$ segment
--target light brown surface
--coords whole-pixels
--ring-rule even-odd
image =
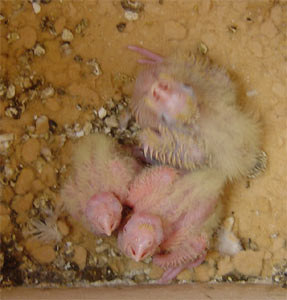
[[[74,288],[68,289],[25,289],[21,288],[12,290],[5,290],[2,295],[4,300],[18,300],[55,299],[59,300],[64,299],[74,300],[95,299],[99,300],[104,299],[112,300],[155,299],[161,299],[165,300],[178,299],[194,299],[198,300],[202,299],[217,300],[253,300],[257,299],[264,300],[273,300],[286,299],[287,294],[286,289],[267,285],[254,285],[222,284],[218,285],[198,284],[193,285],[169,286],[148,286],[126,287],[87,288],[75,289]]]
[[[69,163],[72,144],[69,140],[60,148],[61,138],[58,134],[52,142],[46,140],[47,126],[35,123],[34,116],[46,116],[56,122],[59,129],[66,125],[72,126],[77,122],[81,126],[94,118],[93,110],[79,111],[76,104],[97,109],[110,98],[119,99],[121,93],[131,95],[132,87],[129,80],[135,75],[138,68],[137,55],[125,49],[128,44],[141,45],[163,55],[168,55],[178,48],[194,53],[202,42],[207,48],[207,55],[230,71],[239,87],[239,101],[250,111],[259,115],[263,126],[263,148],[268,156],[268,167],[263,175],[247,183],[245,179],[231,185],[224,197],[225,217],[234,216],[233,231],[248,251],[227,258],[211,251],[205,265],[194,271],[181,274],[181,279],[204,280],[228,274],[237,270],[243,276],[258,276],[270,279],[275,266],[283,266],[287,259],[286,241],[287,237],[287,191],[286,187],[287,169],[287,43],[286,36],[287,2],[283,1],[172,1],[142,1],[146,5],[136,21],[127,20],[119,1],[104,0],[92,1],[53,1],[47,5],[41,5],[41,13],[35,14],[29,1],[0,1],[1,12],[9,21],[7,26],[1,21],[1,38],[0,75],[6,82],[15,84],[17,98],[23,96],[23,90],[15,83],[26,65],[21,60],[25,50],[34,46],[37,40],[46,50],[45,55],[33,57],[30,66],[36,77],[45,78],[45,83],[35,98],[28,103],[19,120],[5,117],[4,111],[9,102],[5,97],[0,102],[0,133],[14,133],[15,137],[9,156],[9,165],[13,170],[21,163],[23,167],[14,187],[4,186],[2,201],[17,211],[23,209],[16,220],[21,226],[26,224],[31,198],[24,196],[32,192],[35,199],[44,191],[57,199],[58,195],[50,190],[57,180],[55,170]],[[72,232],[68,239],[88,250],[101,260],[101,255],[95,252],[97,245],[94,239],[71,220]],[[130,264],[116,257],[110,264],[116,274],[127,268],[131,274],[135,268],[142,277],[147,264]],[[64,28],[71,30],[74,36],[68,51],[60,47]],[[56,35],[39,28],[43,16],[48,16],[55,24]],[[36,126],[37,141],[23,142],[22,137],[30,125]],[[99,77],[93,75],[87,61],[96,57],[103,72]],[[1,232],[11,232],[12,225],[8,213],[1,216]],[[90,23],[82,34],[75,33],[75,26],[85,17]],[[51,160],[44,160],[39,154],[47,146],[52,152]],[[61,96],[45,89],[49,87],[65,89],[66,94]],[[20,36],[18,40],[8,43],[7,35],[16,31]],[[127,23],[123,32],[118,32],[116,25],[122,22]],[[30,202],[20,206],[15,194]],[[81,65],[74,60],[75,55],[79,55],[84,59]],[[125,83],[119,79],[123,73],[128,79]],[[107,243],[114,245],[114,239]],[[29,79],[25,84],[29,87]],[[4,159],[1,155],[1,164]]]

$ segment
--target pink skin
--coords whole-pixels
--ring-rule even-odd
[[[207,160],[199,132],[194,126],[192,122],[196,119],[198,112],[197,100],[192,87],[176,80],[172,72],[172,67],[169,62],[162,57],[155,54],[146,49],[135,46],[129,46],[130,49],[151,59],[153,63],[145,60],[150,66],[140,72],[137,78],[131,103],[130,105],[132,112],[142,129],[139,135],[139,142],[147,161],[153,162],[158,161],[162,164],[168,164],[181,169],[191,170],[196,168],[205,164]]]
[[[128,194],[128,188],[135,176],[139,173],[142,168],[132,156],[128,149],[124,149],[113,139],[102,134],[94,134],[90,136],[83,138],[75,147],[72,160],[73,174],[64,185],[61,194],[63,203],[67,212],[93,232],[97,234],[104,234],[109,236],[119,226],[122,216],[122,205],[124,205]]]
[[[119,200],[115,197],[113,193],[104,192],[96,194],[88,201],[85,212],[86,217],[90,224],[92,231],[97,234],[104,234],[110,236],[113,231],[119,226],[121,220],[122,214],[122,205]]]
[[[160,218],[151,214],[139,213],[135,213],[128,221],[118,235],[118,246],[125,254],[133,259],[137,262],[153,254],[157,249],[163,239],[163,233],[162,224]]]
[[[208,241],[204,232],[200,232],[203,224],[214,211],[217,201],[216,197],[202,201],[191,200],[193,204],[192,209],[182,214],[175,220],[172,213],[181,206],[181,200],[174,203],[168,201],[169,193],[173,192],[169,188],[173,186],[175,179],[181,180],[181,176],[172,168],[163,166],[161,167],[154,167],[145,171],[137,177],[131,186],[128,200],[128,204],[132,206],[135,212],[120,232],[118,238],[118,243],[121,250],[128,256],[138,261],[148,256],[153,256],[153,262],[166,270],[159,283],[165,283],[174,278],[183,269],[189,267],[193,267],[201,263],[205,258]],[[152,230],[145,224],[152,224],[155,216],[159,219],[163,220],[160,227],[154,225]],[[189,193],[192,198],[192,182],[189,190],[185,191],[184,194]],[[161,238],[155,239],[158,234]]]

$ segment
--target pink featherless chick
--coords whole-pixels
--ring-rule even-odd
[[[127,204],[133,207],[133,214],[123,224],[118,235],[118,244],[123,253],[137,261],[153,255],[153,262],[166,270],[159,283],[165,283],[174,278],[183,269],[197,266],[204,261],[211,237],[220,220],[221,214],[221,204],[218,200],[226,179],[218,171],[205,168],[189,173],[183,173],[173,168],[166,166],[157,166],[144,170],[132,183],[127,200]]]
[[[139,135],[139,143],[148,159],[156,160],[162,164],[167,164],[174,167],[187,170],[194,170],[206,166],[215,168],[228,179],[235,179],[242,175],[247,175],[256,164],[261,153],[259,136],[260,132],[258,122],[252,119],[249,114],[243,111],[237,103],[237,93],[235,84],[231,79],[226,70],[211,63],[206,57],[195,55],[189,57],[179,52],[167,58],[158,55],[138,46],[131,46],[127,48],[143,55],[145,58],[138,61],[146,65],[137,77],[130,105],[132,112],[142,129]]]
[[[140,167],[134,158],[126,151],[113,139],[102,134],[95,134],[84,138],[75,146],[72,158],[72,165],[73,173],[64,186],[61,192],[61,195],[64,207],[73,217],[85,225],[88,229],[96,234],[105,234],[109,236],[119,226],[122,215],[122,204],[128,196],[128,186],[140,169]]]

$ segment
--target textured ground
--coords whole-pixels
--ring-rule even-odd
[[[215,251],[211,251],[205,263],[192,271],[184,271],[178,276],[178,280],[210,281],[242,281],[271,280],[286,285],[287,271],[287,191],[286,187],[287,163],[287,1],[221,1],[149,0],[140,2],[103,0],[79,1],[42,0],[31,3],[27,1],[13,0],[0,2],[0,158],[2,193],[0,205],[0,230],[2,238],[0,257],[1,286],[51,284],[74,285],[110,282],[140,283],[159,278],[163,271],[148,261],[136,263],[121,256],[115,245],[115,238],[105,239],[93,236],[78,225],[70,216],[62,215],[58,222],[58,227],[63,237],[59,243],[43,244],[24,235],[31,219],[43,219],[59,200],[58,192],[64,179],[69,173],[69,154],[74,141],[95,131],[102,131],[122,139],[133,137],[137,128],[125,113],[137,69],[136,56],[125,48],[129,44],[141,45],[166,56],[177,48],[192,52],[200,51],[228,69],[238,83],[240,102],[249,110],[259,115],[263,125],[263,147],[268,157],[268,165],[264,174],[252,180],[243,179],[229,186],[223,198],[226,207],[225,216],[233,225],[232,230],[240,240],[244,249],[233,257],[220,255]]]

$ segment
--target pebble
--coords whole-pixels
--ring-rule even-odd
[[[95,249],[96,253],[101,253],[110,248],[111,247],[107,244],[101,244],[101,245],[96,247]]]
[[[26,163],[30,163],[35,160],[36,160],[40,152],[40,144],[38,140],[33,138],[30,138],[29,140],[24,143],[22,148],[21,155],[23,159]]]
[[[263,252],[256,251],[256,252],[252,250],[245,250],[247,251],[242,251],[237,254],[233,257],[233,264],[237,271],[244,275],[249,276],[259,276],[262,270],[263,262]]]
[[[16,92],[15,87],[13,84],[10,84],[7,89],[6,95],[7,99],[12,99],[15,95],[15,90]]]
[[[51,263],[55,260],[56,256],[56,254],[52,246],[50,245],[46,245],[37,248],[33,248],[29,251],[34,258],[40,263],[43,264],[47,264]]]
[[[69,226],[67,224],[64,220],[58,220],[57,222],[57,226],[59,230],[62,235],[63,236],[67,236],[69,234],[70,230]]]
[[[43,116],[38,117],[36,121],[36,134],[39,135],[43,135],[49,132],[49,121],[47,116],[43,115]]]
[[[132,21],[136,21],[139,17],[138,13],[136,12],[131,11],[127,10],[126,12],[125,10],[124,16],[127,20]]]
[[[186,28],[179,23],[174,21],[169,21],[164,23],[164,34],[167,39],[171,39],[180,40],[184,39],[186,36]]]
[[[153,265],[152,263],[151,268],[148,275],[150,279],[154,280],[159,279],[161,278],[164,272],[164,270],[158,266],[154,264]]]
[[[33,200],[33,195],[32,193],[28,193],[23,196],[21,195],[17,195],[15,196],[11,206],[11,208],[17,212],[19,214],[29,210],[32,206]]]
[[[208,48],[205,44],[201,42],[198,47],[199,52],[204,55],[208,52]]]
[[[20,173],[19,177],[17,179],[15,187],[15,192],[18,194],[24,194],[30,191],[33,180],[34,182],[35,177],[34,172],[29,168],[23,168]]]
[[[18,32],[9,32],[7,35],[8,44],[9,43],[15,42],[15,41],[20,39],[20,36]]]
[[[48,187],[51,187],[56,184],[56,174],[54,168],[49,164],[47,164],[43,167],[40,178],[43,183]]]
[[[44,157],[46,161],[50,162],[52,159],[52,154],[51,150],[47,147],[43,147],[45,148],[42,148],[40,152],[43,157]]]
[[[118,126],[118,122],[115,115],[113,115],[111,116],[106,118],[105,120],[105,124],[109,127],[113,128],[117,128]]]
[[[0,215],[0,234],[9,234],[11,233],[13,228],[10,217],[9,215]]]
[[[194,276],[193,277],[193,273],[192,271],[188,269],[185,269],[179,273],[176,278],[178,279],[176,280],[183,280],[188,281],[192,280]]]
[[[69,29],[65,28],[64,27],[62,34],[62,40],[67,42],[71,42],[74,38],[73,34]]]
[[[107,113],[106,109],[102,107],[101,107],[98,112],[98,116],[100,119],[104,119],[106,117]]]
[[[32,191],[35,193],[37,193],[43,190],[44,190],[45,186],[44,185],[41,181],[42,180],[37,179],[33,181],[32,186]]]
[[[10,213],[10,208],[6,205],[4,203],[0,203],[0,215],[9,215]]]
[[[219,276],[223,276],[229,273],[231,273],[234,269],[234,267],[231,261],[231,260],[230,256],[225,256],[218,262],[217,267],[218,268],[217,275]]]
[[[83,131],[85,135],[89,135],[91,132],[93,128],[92,124],[90,122],[86,122],[83,127]]]
[[[285,86],[279,83],[274,83],[272,87],[272,91],[276,96],[281,97],[281,98],[286,97],[286,87],[283,87]]]
[[[32,4],[33,9],[35,14],[36,14],[40,13],[41,9],[41,7],[39,3],[33,1]]]
[[[82,270],[84,269],[86,265],[87,255],[87,250],[83,247],[76,245],[74,247],[74,255],[72,259],[73,263],[74,262],[78,265],[80,270]]]
[[[35,53],[33,54],[39,57],[45,55],[45,51],[46,53],[45,49],[41,44],[37,43],[34,48],[33,52]]]
[[[54,96],[55,91],[53,87],[49,87],[45,88],[42,92],[41,95],[42,98],[48,98]]]
[[[214,278],[215,272],[215,268],[210,266],[210,265],[205,263],[198,266],[199,267],[194,268],[195,278],[196,280],[201,282],[205,282],[209,281],[213,276]]]

